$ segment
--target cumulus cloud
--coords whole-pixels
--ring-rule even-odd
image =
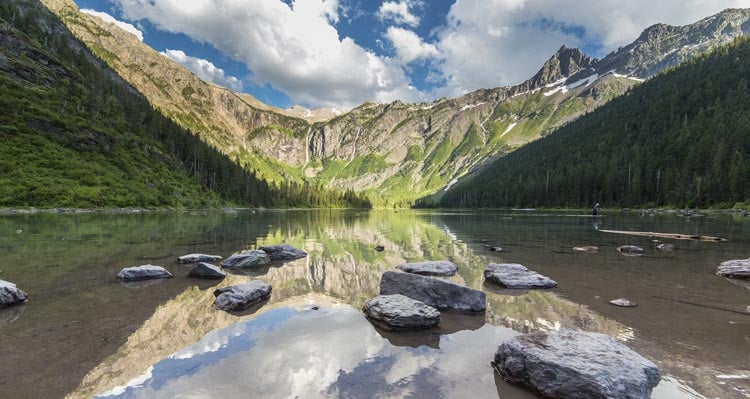
[[[408,63],[418,59],[434,57],[438,55],[438,50],[434,44],[425,43],[415,32],[401,28],[395,27],[389,27],[386,33],[387,38],[391,41],[399,60],[404,63]]]
[[[176,50],[166,49],[162,54],[171,60],[180,64],[187,68],[201,79],[214,84],[231,89],[232,91],[239,92],[243,91],[243,84],[237,77],[226,75],[224,70],[215,66],[212,62],[200,58],[189,56],[184,52],[180,50]]]
[[[116,0],[123,14],[130,20],[148,20],[158,28],[166,31],[183,33],[197,41],[211,44],[225,54],[246,64],[254,82],[261,85],[270,84],[284,92],[297,103],[311,107],[326,106],[354,106],[366,101],[388,102],[397,99],[412,101],[421,99],[421,94],[411,86],[397,60],[381,56],[363,48],[350,38],[340,38],[334,24],[338,19],[337,0],[297,0],[288,5],[278,0],[257,0],[249,2],[208,0],[178,1],[172,0]]]
[[[261,86],[270,85],[286,94],[296,103],[310,107],[328,106],[351,107],[366,101],[388,102],[393,100],[418,101],[444,96],[457,96],[476,89],[516,84],[532,76],[561,45],[600,48],[599,57],[635,39],[644,28],[658,22],[680,25],[690,23],[730,7],[750,7],[750,0],[661,0],[657,2],[642,0],[485,0],[457,1],[453,3],[445,20],[427,36],[420,37],[411,28],[425,22],[414,13],[431,4],[420,0],[389,0],[382,2],[374,17],[389,22],[384,32],[375,32],[396,52],[394,57],[385,56],[381,48],[365,49],[352,38],[340,36],[336,28],[337,20],[352,18],[342,5],[346,0],[294,0],[288,3],[281,0],[228,1],[212,0],[113,0],[124,19],[132,21],[148,20],[158,29],[187,35],[197,42],[210,44],[228,56],[244,63],[251,72],[253,82]],[[414,88],[406,73],[407,63],[424,60],[429,70],[425,81],[432,84],[426,93]]]
[[[496,0],[492,1],[457,1],[451,6],[445,27],[439,30],[437,44],[441,60],[439,72],[446,84],[435,91],[436,95],[458,95],[480,88],[516,84],[532,76],[545,60],[564,43],[570,47],[588,44],[602,48],[602,55],[636,39],[642,30],[651,25],[661,22],[676,25],[688,24],[730,7],[750,7],[750,0],[662,0],[657,2],[642,0],[632,1],[610,0]]]
[[[141,41],[143,41],[143,33],[132,24],[117,20],[112,16],[104,12],[100,12],[92,9],[81,9],[80,12],[95,16],[99,18],[108,23],[113,23],[121,29],[134,35]]]
[[[417,5],[419,5],[412,0],[404,0],[400,1],[384,1],[378,10],[377,14],[380,19],[385,21],[388,20],[401,25],[409,25],[414,27],[418,26],[420,22],[420,18],[412,13],[410,9]]]

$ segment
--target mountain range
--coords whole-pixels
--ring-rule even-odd
[[[457,98],[443,98],[429,103],[407,104],[397,101],[387,104],[365,103],[347,112],[336,110],[308,110],[299,106],[284,110],[269,106],[249,95],[237,93],[205,82],[186,69],[143,43],[133,35],[94,16],[80,12],[72,0],[41,0],[89,50],[148,100],[153,107],[255,175],[273,184],[286,184],[363,192],[381,206],[409,206],[420,198],[441,194],[458,182],[466,180],[498,159],[533,141],[545,136],[622,95],[645,80],[750,32],[750,10],[730,9],[687,26],[654,25],[648,28],[633,42],[599,59],[588,57],[579,50],[562,46],[530,79],[515,86],[477,90]]]

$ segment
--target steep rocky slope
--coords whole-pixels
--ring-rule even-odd
[[[455,99],[441,99],[431,103],[405,104],[397,101],[390,104],[366,103],[340,116],[331,111],[313,113],[303,109],[281,110],[270,107],[245,94],[240,95],[206,83],[114,25],[78,11],[72,0],[42,0],[46,5],[60,16],[76,35],[159,108],[175,120],[261,176],[274,180],[307,181],[317,185],[366,191],[382,199],[381,205],[407,204],[416,198],[448,188],[464,175],[517,148],[544,135],[620,95],[633,85],[664,69],[746,33],[750,14],[747,10],[729,10],[687,26],[677,27],[660,24],[647,28],[637,40],[600,60],[591,59],[576,49],[561,47],[531,79],[516,86],[480,90]]]

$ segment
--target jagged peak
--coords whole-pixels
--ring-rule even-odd
[[[529,80],[522,84],[526,90],[530,90],[543,87],[550,84],[571,76],[582,70],[590,68],[594,64],[594,59],[585,55],[577,48],[570,48],[563,44],[542,66],[538,72]]]

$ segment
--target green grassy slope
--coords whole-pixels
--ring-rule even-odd
[[[456,185],[443,196],[439,204],[448,207],[509,207],[546,206],[579,207],[601,202],[606,206],[661,205],[676,206],[728,206],[750,200],[750,91],[750,40],[741,39],[650,80],[604,106],[562,128],[545,138],[530,144],[497,161],[481,173]]]

